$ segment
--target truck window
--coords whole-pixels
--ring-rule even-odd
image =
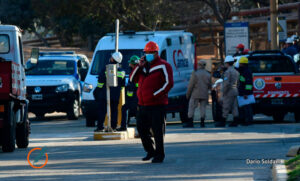
[[[18,37],[19,45],[19,52],[20,56],[21,64],[24,65],[24,61],[23,52],[22,42],[20,37]]]
[[[73,61],[55,60],[40,60],[36,67],[26,72],[26,75],[74,75],[75,71],[75,62]],[[27,63],[29,64],[30,62],[28,61]]]
[[[101,51],[97,51],[92,65],[91,72],[92,75],[98,75],[100,72],[105,70],[105,66],[109,63],[109,60],[114,50],[99,50]],[[131,56],[136,55],[140,57],[143,56],[143,51],[141,50],[118,50],[122,53],[123,57],[122,64],[122,68],[126,71],[126,75],[130,73],[128,62]]]
[[[253,73],[278,73],[295,72],[295,69],[293,64],[289,58],[284,56],[270,56],[268,57],[250,57],[249,60],[249,67]]]
[[[8,35],[0,34],[0,54],[4,54],[9,52],[10,48],[9,37]]]

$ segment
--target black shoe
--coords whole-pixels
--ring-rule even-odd
[[[238,125],[238,123],[234,121],[228,125],[230,126],[228,127],[237,127]]]
[[[127,128],[121,128],[123,127],[116,129],[116,131],[127,131]]]
[[[193,128],[194,127],[193,122],[193,118],[188,118],[188,121],[184,123],[183,124],[183,128]]]
[[[164,159],[165,158],[155,157],[154,158],[152,161],[152,163],[163,163]]]
[[[216,127],[225,127],[226,126],[225,122],[222,122],[220,121],[216,123],[215,126]]]
[[[154,157],[154,155],[153,154],[149,154],[149,153],[145,156],[147,157],[142,158],[142,161],[147,161]]]
[[[252,124],[251,122],[244,122],[240,125],[244,126],[248,126]]]
[[[240,122],[239,118],[235,117],[233,121],[229,126],[230,127],[237,127],[238,126]]]
[[[205,127],[205,122],[204,124],[205,119],[203,118],[201,118],[201,120],[200,127],[203,128]]]
[[[95,132],[105,132],[105,129],[104,128],[100,129],[102,128],[98,128],[93,131]]]
[[[221,120],[217,122],[216,121],[215,127],[225,127],[226,125],[226,119],[225,118],[221,118]]]
[[[194,128],[194,127],[193,123],[187,122],[185,123],[183,123],[183,128]]]

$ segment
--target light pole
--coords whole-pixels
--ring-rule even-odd
[[[279,48],[279,44],[278,27],[278,18],[277,14],[278,10],[278,0],[270,0],[270,19],[271,35],[271,48],[272,50],[276,50]]]

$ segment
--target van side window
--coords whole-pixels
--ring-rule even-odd
[[[21,64],[24,65],[24,61],[23,52],[22,42],[20,36],[18,37],[19,45],[19,49],[20,53],[19,51],[21,62]]]
[[[163,50],[161,53],[160,57],[165,60],[167,60],[167,57],[166,50]]]
[[[184,37],[180,36],[179,39],[180,44],[184,44]]]

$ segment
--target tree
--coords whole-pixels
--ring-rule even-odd
[[[18,26],[22,29],[25,30],[35,31],[34,23],[33,20],[35,17],[34,11],[32,9],[32,5],[30,0],[0,0],[0,21],[4,24],[10,24]]]
[[[32,11],[31,2],[30,0],[0,0],[0,21],[5,24],[11,24],[16,25],[22,28],[23,29],[33,28],[33,23],[32,19],[34,18],[34,12]]]
[[[42,26],[53,31],[57,36],[62,46],[67,46],[72,45],[73,41],[73,36],[78,34],[78,30],[79,24],[83,16],[82,5],[86,1],[82,0],[31,0],[33,5],[33,9],[34,9],[38,18],[37,22],[38,26]]]

